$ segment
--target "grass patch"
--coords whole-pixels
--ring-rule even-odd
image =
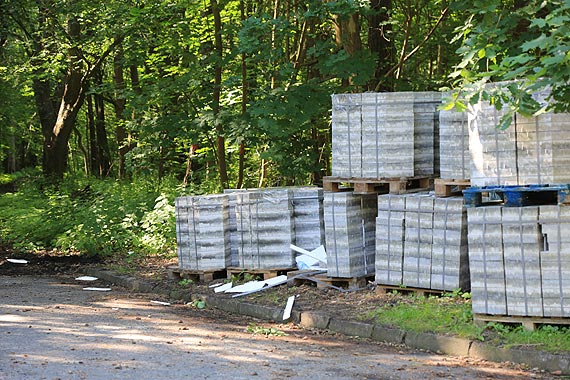
[[[473,322],[470,299],[455,294],[451,294],[443,297],[427,297],[393,295],[393,300],[366,315],[368,319],[373,319],[375,323],[417,332],[430,332],[440,334],[449,334],[476,340],[484,341],[500,346],[518,348],[530,348],[555,353],[570,353],[570,327],[545,325],[533,331],[526,330],[522,325],[513,325],[491,322],[481,326],[476,326]]]
[[[541,326],[533,331],[526,330],[520,325],[516,326],[491,322],[486,324],[485,336],[488,341],[499,344],[508,348],[530,348],[537,349],[554,353],[566,353],[570,352],[570,328],[565,326],[545,325]]]
[[[418,332],[427,332],[451,334],[473,339],[481,339],[481,328],[476,327],[473,323],[470,301],[461,297],[450,296],[444,297],[419,297],[414,295],[410,296],[397,296],[394,302],[383,305],[366,317],[373,318],[376,323]]]

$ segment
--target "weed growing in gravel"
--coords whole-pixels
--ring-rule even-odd
[[[506,347],[531,347],[550,352],[570,352],[570,328],[553,325],[544,325],[533,331],[527,330],[522,326],[519,325],[515,326],[491,322],[486,324],[486,330],[487,340],[498,342]]]
[[[252,323],[247,326],[246,332],[251,333],[255,335],[276,336],[287,336],[288,334],[281,330],[271,327],[266,327],[257,325]]]

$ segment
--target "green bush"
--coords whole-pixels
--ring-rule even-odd
[[[174,184],[163,181],[160,189],[150,180],[141,179],[131,182],[108,180],[96,180],[80,177],[67,179],[56,188],[36,180],[23,184],[16,194],[5,194],[0,196],[0,241],[17,249],[31,251],[48,249],[71,250],[89,254],[107,255],[113,253],[125,253],[131,251],[152,254],[161,253],[172,254],[175,250],[175,228],[173,199],[177,190]]]

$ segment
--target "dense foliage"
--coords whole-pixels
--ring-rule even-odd
[[[570,92],[568,85],[570,78],[570,3],[566,0],[554,0],[550,1],[536,0],[525,1],[517,0],[483,0],[472,3],[459,2],[455,5],[456,9],[470,12],[470,16],[459,30],[458,38],[462,39],[462,45],[458,52],[463,57],[456,70],[451,76],[457,79],[462,91],[456,94],[472,102],[478,101],[481,97],[492,102],[499,108],[505,107],[508,111],[502,121],[503,128],[509,123],[513,113],[517,112],[527,116],[551,110],[566,112],[570,111]],[[502,81],[510,82],[507,86],[495,87],[487,84]],[[546,92],[546,97],[542,102],[531,94]]]
[[[534,91],[550,88],[550,108],[570,110],[568,32],[570,5],[567,0],[479,0],[471,2],[440,0],[204,0],[199,2],[187,0],[5,0],[0,3],[0,171],[0,192],[13,192],[18,177],[28,178],[18,193],[1,196],[1,240],[30,248],[58,247],[89,252],[140,249],[158,250],[161,244],[172,245],[172,225],[164,229],[161,220],[170,220],[173,194],[218,192],[223,188],[235,188],[319,183],[330,171],[330,94],[344,92],[456,89],[459,108],[482,97],[501,107],[508,105],[512,113],[535,114],[547,110],[529,95]],[[519,81],[502,91],[490,90],[486,83],[515,79]],[[71,196],[89,183],[91,191],[88,202]]]
[[[20,179],[20,191],[3,195],[0,199],[0,244],[13,246],[16,250],[29,251],[55,249],[90,254],[107,255],[112,253],[123,254],[134,252],[142,254],[175,254],[175,232],[173,198],[177,190],[175,185],[165,180],[160,187],[149,181],[136,181],[132,183],[110,180],[94,180],[86,178],[67,179],[56,189],[41,179],[33,176]]]
[[[230,0],[186,1],[132,1],[6,0],[0,6],[0,54],[2,58],[0,84],[3,94],[0,112],[0,157],[3,173],[41,165],[45,175],[60,180],[67,174],[81,172],[100,177],[130,178],[148,174],[158,179],[172,174],[183,183],[207,184],[211,189],[316,183],[328,172],[330,159],[330,94],[349,91],[435,90],[447,83],[447,76],[458,59],[453,52],[459,45],[450,44],[454,28],[462,24],[462,18],[443,1],[411,0],[262,1]]]

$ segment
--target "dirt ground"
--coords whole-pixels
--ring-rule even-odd
[[[166,267],[176,264],[176,259],[153,257],[128,257],[112,261],[101,261],[78,256],[64,256],[52,252],[36,255],[26,255],[4,252],[0,257],[0,276],[56,276],[65,282],[73,280],[74,276],[81,275],[86,267],[91,266],[103,267],[144,279],[155,284],[162,289],[181,289],[180,281],[169,278]],[[284,306],[286,300],[289,295],[296,295],[295,308],[299,310],[312,310],[325,312],[334,317],[345,319],[354,319],[355,314],[362,315],[384,303],[395,302],[395,295],[374,291],[373,287],[359,291],[343,293],[333,289],[319,289],[308,284],[295,287],[280,286],[270,290],[243,297],[243,300],[274,306]],[[489,379],[506,378],[549,378],[548,375],[537,370],[527,369],[519,365],[490,363],[467,358],[441,358],[456,368],[468,368],[481,366],[494,369],[489,375],[472,377]],[[209,309],[209,317],[222,321],[235,321],[236,317]],[[194,284],[184,284],[184,288],[191,292],[212,292],[206,285]],[[313,331],[309,334],[317,336],[323,335],[330,339],[338,339],[342,341],[351,341],[347,338],[326,332]],[[5,261],[9,257],[29,260],[27,264],[13,264]],[[277,325],[289,331],[296,328],[291,325]],[[156,296],[159,300],[170,301],[162,296]],[[397,348],[397,352],[403,352],[404,348]],[[458,374],[458,378],[469,378]],[[240,315],[239,319],[243,324],[244,320]],[[430,375],[426,378],[438,378]]]
[[[62,255],[56,252],[46,252],[39,254],[14,254],[8,253],[4,256],[25,259],[29,261],[25,267],[14,265],[5,265],[0,268],[0,273],[13,274],[20,274],[24,271],[39,274],[54,274],[72,271],[78,272],[87,266],[94,266],[111,270],[144,279],[166,290],[177,290],[186,289],[190,293],[212,294],[212,290],[208,288],[208,284],[193,283],[181,286],[179,280],[169,278],[167,267],[177,265],[177,258],[125,256],[125,257],[104,260],[79,256],[70,256]],[[373,284],[369,283],[366,289],[348,292],[343,292],[330,288],[318,288],[311,281],[307,281],[301,285],[293,287],[279,286],[269,290],[241,297],[244,301],[266,305],[284,307],[288,297],[292,295],[296,296],[295,309],[301,311],[320,311],[341,319],[354,319],[357,314],[360,320],[368,320],[365,315],[377,309],[381,305],[403,300],[399,295],[377,291]],[[218,294],[219,297],[231,298],[230,294]]]

